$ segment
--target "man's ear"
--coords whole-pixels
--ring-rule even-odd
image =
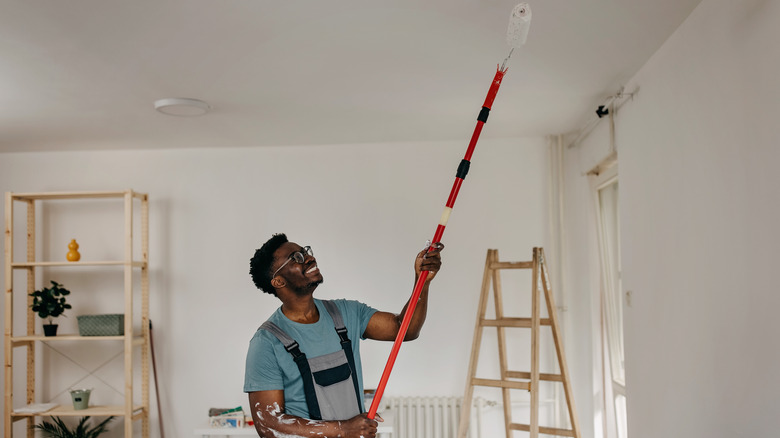
[[[271,281],[271,285],[276,289],[278,289],[283,288],[286,284],[286,282],[279,276],[275,276]]]

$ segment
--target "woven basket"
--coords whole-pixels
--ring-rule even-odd
[[[82,336],[120,336],[124,334],[124,314],[102,314],[100,315],[82,315],[77,317],[78,321],[79,334]]]

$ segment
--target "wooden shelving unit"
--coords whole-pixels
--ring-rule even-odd
[[[148,238],[148,195],[131,190],[99,192],[5,193],[5,257],[4,261],[5,283],[5,361],[4,376],[5,388],[3,413],[4,417],[4,438],[12,438],[14,421],[27,420],[27,438],[33,438],[32,426],[35,422],[35,417],[54,416],[116,416],[125,418],[124,427],[125,437],[132,438],[134,423],[139,419],[142,423],[142,437],[149,438],[149,384],[150,364]],[[124,276],[124,336],[92,336],[84,337],[72,334],[63,334],[53,337],[46,337],[35,333],[37,318],[30,308],[31,300],[29,294],[35,290],[36,273],[40,270],[55,267],[59,269],[76,269],[87,267],[97,268],[123,266]],[[30,413],[14,411],[20,406],[46,402],[35,398],[35,379],[47,376],[36,376],[35,363],[36,343],[87,342],[109,340],[122,342],[124,346],[124,404],[115,406],[92,406],[83,410],[74,410],[71,405],[61,405],[45,412]],[[40,236],[36,229],[36,205],[42,202],[90,199],[96,198],[115,199],[124,212],[124,260],[66,262],[38,260],[35,253],[35,238]],[[18,203],[26,208],[26,261],[13,261],[15,231],[14,208]],[[26,391],[23,404],[17,401],[14,392],[14,351],[18,348],[26,348]],[[14,298],[27,300],[26,333],[22,334],[14,333]],[[133,274],[140,270],[140,315],[134,315],[133,296]],[[141,382],[134,382],[134,353],[140,349],[141,359]],[[14,287],[14,274],[16,270],[26,271],[26,287]],[[135,212],[140,213],[140,236],[133,236],[133,220]],[[133,243],[141,243],[141,260],[133,260]],[[134,401],[135,386],[140,386],[140,404]],[[140,333],[133,333],[134,323],[140,322]]]

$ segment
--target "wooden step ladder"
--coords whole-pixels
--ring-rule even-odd
[[[530,438],[537,438],[540,433],[545,434],[581,438],[562,344],[554,299],[551,289],[542,248],[533,248],[533,260],[529,262],[499,262],[497,249],[488,249],[471,355],[458,432],[458,438],[465,438],[467,433],[474,386],[494,387],[502,389],[506,434],[506,438],[511,438],[513,431],[521,431],[530,432]],[[504,269],[532,269],[532,313],[531,318],[504,317],[500,272]],[[563,385],[572,429],[563,429],[539,426],[539,381],[561,382]],[[507,370],[507,350],[505,330],[507,328],[531,328],[531,372]],[[496,327],[498,336],[498,349],[501,379],[489,379],[477,378],[476,374],[483,330],[484,327]],[[546,374],[539,371],[540,326],[551,326],[560,374]],[[526,390],[530,392],[530,425],[512,423],[511,390]],[[491,281],[493,286],[495,310],[495,319],[485,319]],[[548,318],[540,318],[539,294],[544,293],[547,308]]]

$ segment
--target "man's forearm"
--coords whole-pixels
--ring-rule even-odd
[[[426,281],[422,289],[413,313],[408,329],[404,338],[404,341],[409,341],[417,339],[419,336],[427,315],[428,300],[428,296],[430,281]],[[406,314],[410,303],[408,300],[402,311],[398,316],[398,325],[399,329]]]
[[[376,420],[367,418],[367,414],[363,413],[346,420],[335,421],[313,420],[285,414],[278,403],[274,402],[270,404],[255,403],[252,415],[255,422],[255,428],[260,438],[278,438],[282,436],[292,438],[372,438],[376,437],[377,424]],[[250,393],[250,405],[253,397]]]
[[[340,421],[331,421],[311,420],[278,412],[269,407],[266,413],[256,411],[255,426],[256,430],[261,438],[277,438],[281,433],[283,436],[306,437],[341,437]]]

